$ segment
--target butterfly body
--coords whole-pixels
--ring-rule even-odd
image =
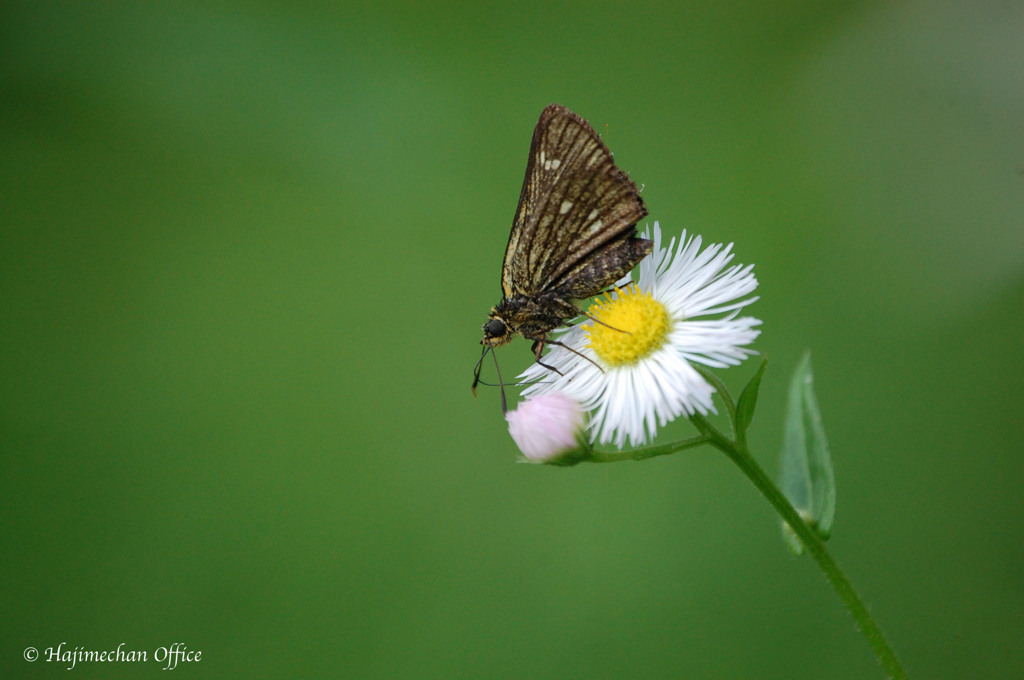
[[[599,294],[631,271],[652,249],[653,242],[636,237],[635,224],[648,213],[633,181],[614,164],[611,153],[588,122],[559,104],[552,104],[542,112],[533,135],[525,178],[502,269],[503,299],[493,308],[482,329],[484,350],[504,345],[516,335],[533,340],[537,360],[549,332],[582,313],[573,301]]]

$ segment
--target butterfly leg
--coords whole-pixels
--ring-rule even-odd
[[[550,341],[543,339],[534,340],[533,346],[532,344],[531,349],[535,355],[536,363],[547,369],[556,373],[561,376],[565,375],[557,369],[542,362],[541,359],[541,353],[546,342],[547,343],[559,345],[562,344],[556,341]]]
[[[625,333],[628,335],[633,335],[628,331],[622,330],[608,324],[595,317],[592,316],[586,313],[583,314],[592,322],[597,323],[610,329],[619,332]]]
[[[555,340],[545,339],[544,341],[536,340],[533,346],[536,356],[536,362],[543,367],[556,373],[561,376],[565,376],[561,371],[540,361],[540,351],[544,344],[548,344],[558,346],[581,357],[589,362],[599,369],[603,373],[603,368],[592,359],[584,354],[561,342]]]

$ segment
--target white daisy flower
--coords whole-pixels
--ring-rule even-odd
[[[739,299],[755,290],[757,283],[750,265],[726,266],[733,258],[732,245],[713,244],[700,253],[701,237],[682,234],[677,248],[674,238],[662,249],[660,225],[655,221],[652,253],[639,264],[638,280],[634,286],[628,276],[619,282],[617,290],[593,303],[586,313],[594,320],[567,329],[557,340],[577,352],[556,345],[541,360],[559,371],[555,373],[535,362],[519,378],[534,382],[523,391],[523,397],[561,391],[592,412],[589,427],[592,440],[602,444],[612,441],[621,450],[628,440],[636,447],[654,438],[657,428],[684,414],[713,412],[713,388],[690,364],[696,362],[716,369],[738,364],[755,351],[746,348],[759,334],[760,319],[738,316],[742,308],[758,298]]]

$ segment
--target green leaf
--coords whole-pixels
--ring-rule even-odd
[[[735,430],[738,435],[745,433],[752,423],[755,408],[757,400],[759,387],[761,379],[766,369],[767,361],[763,360],[758,370],[743,390],[739,398],[737,408]]]
[[[834,474],[825,433],[814,390],[809,350],[798,365],[791,379],[781,460],[782,466],[781,488],[798,512],[823,540],[827,540],[831,532],[834,517],[836,497]],[[784,525],[784,538],[795,553],[800,554],[804,551],[799,540],[789,527]]]

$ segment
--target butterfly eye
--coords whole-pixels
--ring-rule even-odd
[[[501,337],[507,334],[507,328],[504,322],[497,318],[491,319],[484,324],[484,329],[485,336],[492,338],[495,337]]]

